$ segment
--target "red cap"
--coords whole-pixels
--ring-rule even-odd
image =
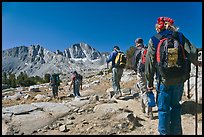
[[[157,24],[159,24],[158,28],[160,29],[164,27],[164,23],[167,22],[168,22],[172,25],[174,22],[174,20],[170,18],[166,17],[159,17],[157,20]]]

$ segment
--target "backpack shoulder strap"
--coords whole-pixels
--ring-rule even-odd
[[[156,51],[157,47],[157,46],[162,36],[161,35],[159,36],[154,35],[156,36],[151,37],[152,43],[153,41],[153,45]],[[158,37],[159,37],[159,38],[158,39]]]
[[[182,33],[179,33],[179,36],[181,44],[183,45],[182,37]]]
[[[183,44],[182,37],[182,33],[178,32],[179,40],[179,41],[181,44],[182,46]]]
[[[145,50],[143,47],[140,51],[141,53],[142,56]]]
[[[144,48],[143,50],[143,54],[146,54],[147,53],[147,49]]]
[[[121,51],[117,51],[117,53],[124,53]]]
[[[152,37],[151,38],[155,49],[157,49],[157,46],[160,40],[163,36],[164,34],[165,36],[164,32],[160,32],[162,33],[158,33]]]
[[[164,36],[167,37],[170,35],[172,35],[173,32],[168,30],[165,30],[163,31],[159,33],[158,33],[152,37],[151,38],[153,42],[154,48],[157,49],[157,46],[160,41]]]

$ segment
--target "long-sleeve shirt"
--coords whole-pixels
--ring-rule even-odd
[[[148,86],[151,87],[153,86],[154,74],[155,74],[157,70],[156,63],[156,51],[155,47],[158,47],[156,46],[155,46],[152,39],[154,37],[151,37],[149,41],[148,46],[146,58],[145,69],[145,74],[148,81]],[[182,45],[183,45],[186,56],[189,60],[192,63],[196,65],[197,63],[197,55],[196,51],[197,51],[196,47],[192,45],[186,37],[182,34]],[[174,85],[180,83],[185,82],[186,78],[186,76],[182,76],[184,77],[178,77],[167,81],[167,80],[162,77],[161,78],[161,83],[167,85]],[[187,66],[185,67],[191,67],[189,66],[191,65]],[[167,31],[166,29],[165,31]]]
[[[132,61],[133,66],[132,66],[134,70],[138,73],[143,73],[144,71],[142,61],[142,57],[141,59],[142,55],[142,54],[145,49],[144,47],[139,47],[141,48],[136,47],[133,57],[134,59]]]
[[[117,55],[117,51],[113,50],[109,56],[109,57],[107,61],[107,63],[111,62],[112,60],[112,68],[116,67],[115,66],[115,59]]]

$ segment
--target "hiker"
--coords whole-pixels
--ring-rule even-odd
[[[154,97],[153,100],[150,98],[149,98],[152,94],[154,95],[152,91],[148,91],[147,88],[147,81],[145,75],[145,60],[146,56],[147,48],[148,47],[144,46],[143,40],[142,38],[138,38],[135,40],[135,44],[136,48],[133,56],[132,63],[132,67],[135,72],[136,72],[138,81],[137,86],[139,88],[141,97],[141,102],[142,112],[146,114],[146,116],[150,118],[152,121],[153,117],[152,108],[153,107],[155,106],[150,106],[150,101],[154,101]],[[149,100],[149,104],[148,102]]]
[[[72,80],[70,85],[69,90],[71,90],[73,84],[73,91],[75,98],[79,98],[81,96],[79,92],[80,88],[81,88],[82,91],[82,84],[83,76],[80,74],[76,72],[78,71],[74,71],[73,73],[72,71],[72,79],[71,77]]]
[[[50,78],[50,85],[52,88],[52,93],[54,98],[57,98],[58,96],[58,88],[60,84],[59,75],[60,74],[55,74],[55,73],[51,75]]]
[[[114,93],[115,94],[111,95],[111,99],[113,97],[117,99],[122,96],[121,88],[120,83],[121,78],[123,73],[124,66],[122,67],[118,66],[116,62],[116,57],[120,52],[121,54],[120,49],[118,46],[114,46],[113,50],[109,56],[109,59],[107,60],[107,64],[112,61],[112,85],[114,92]]]
[[[160,135],[182,135],[181,114],[181,105],[179,102],[182,98],[184,82],[189,78],[190,74],[190,62],[195,65],[202,66],[202,62],[197,60],[196,47],[191,44],[190,42],[182,33],[178,32],[178,28],[174,24],[174,20],[170,18],[166,17],[159,17],[155,26],[157,34],[151,37],[148,44],[147,55],[146,54],[145,74],[148,82],[147,86],[149,90],[153,89],[154,73],[157,77],[157,89],[158,89],[157,93],[158,119],[159,119],[158,128]]]

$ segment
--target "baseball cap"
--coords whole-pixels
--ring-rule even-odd
[[[117,50],[121,50],[120,49],[118,46],[114,46],[113,50],[115,47]]]
[[[143,43],[143,39],[141,38],[137,38],[135,41],[135,43]]]

